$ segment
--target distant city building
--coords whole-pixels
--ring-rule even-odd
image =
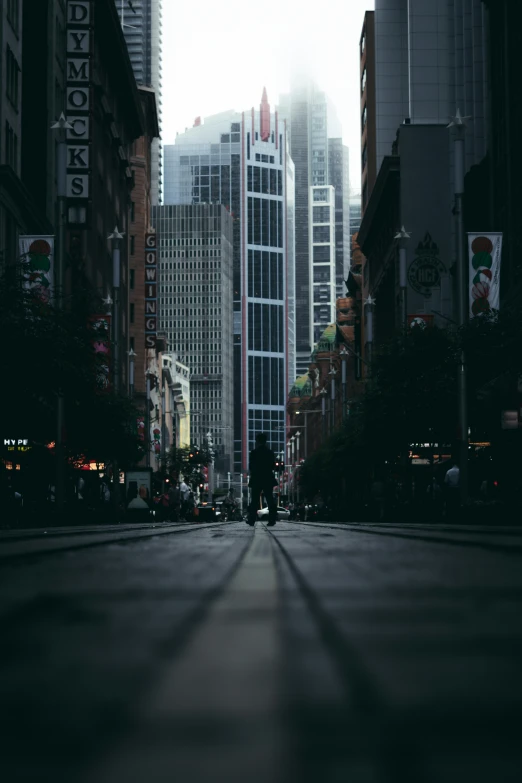
[[[349,192],[350,194],[349,169],[349,148],[342,144],[342,138],[329,138],[328,143],[329,167],[329,184],[335,188],[335,298],[343,296],[345,291],[344,280],[346,280],[350,263],[350,252],[351,242]]]
[[[361,79],[360,83],[361,101],[361,178],[362,214],[365,210],[377,176],[376,120],[375,37],[375,11],[366,11],[360,42],[360,69]]]
[[[363,273],[363,287],[376,301],[373,311],[373,336],[376,343],[385,340],[400,326],[399,295],[399,243],[394,236],[403,225],[411,237],[405,242],[407,279],[407,315],[428,315],[440,326],[456,318],[455,275],[451,273],[455,260],[456,236],[453,202],[454,145],[447,125],[459,108],[462,116],[469,116],[465,145],[467,179],[476,178],[486,151],[488,94],[486,48],[488,37],[488,10],[479,0],[430,4],[415,0],[376,0],[374,15],[366,15],[361,41],[362,156],[367,155],[367,166],[363,168],[363,218],[357,240],[368,262]],[[476,179],[475,187],[468,187],[465,202],[465,221],[470,218],[470,193],[480,193],[485,204],[483,183]],[[375,162],[375,182],[371,188],[373,158]],[[468,230],[477,228],[475,220]]]
[[[312,282],[313,295],[310,304],[311,311],[310,320],[313,332],[312,337],[313,345],[317,343],[326,327],[335,320],[335,301],[336,297],[335,286],[336,267],[335,260],[335,191],[332,186],[324,187],[311,187],[310,234],[311,243],[310,264],[310,278]]]
[[[201,446],[208,431],[212,433],[216,453],[223,470],[229,470],[233,453],[233,323],[232,294],[232,217],[221,204],[195,204],[179,206],[153,206],[153,224],[156,230],[159,258],[159,329],[166,337],[167,351],[176,354],[179,361],[191,369],[189,410],[192,442]]]
[[[174,405],[176,426],[175,429],[175,446],[182,448],[191,446],[190,415],[190,369],[180,361],[174,357],[173,364],[174,373],[173,376],[174,383],[172,389],[174,397]],[[222,444],[218,444],[220,450]]]
[[[18,233],[25,233],[30,229],[42,226],[41,220],[36,223],[31,218],[31,198],[21,188],[21,153],[22,119],[21,105],[22,101],[22,85],[20,75],[22,68],[22,10],[19,5],[9,3],[4,10],[4,3],[0,9],[0,40],[2,61],[0,67],[0,257],[0,264],[14,264],[18,257]]]
[[[165,204],[221,203],[230,211],[233,225],[234,468],[236,472],[247,469],[249,451],[253,448],[257,432],[266,431],[271,446],[278,454],[284,451],[285,404],[288,386],[295,378],[294,253],[294,167],[288,153],[285,123],[270,109],[265,90],[259,108],[244,113],[226,112],[204,120],[197,118],[194,127],[177,137],[175,146],[165,146]]]
[[[360,228],[362,217],[362,204],[360,192],[355,194],[351,194],[349,198],[349,224],[350,246],[350,268],[353,264],[353,237],[358,234]],[[348,275],[346,273],[345,279],[346,281]]]
[[[147,236],[151,231],[151,149],[154,140],[159,134],[154,90],[143,86],[138,88],[143,114],[146,121],[145,132],[134,144],[130,161],[130,165],[133,176],[133,185],[131,195],[129,221],[129,347],[136,355],[134,359],[135,367],[134,394],[135,402],[144,408],[146,404],[145,394],[146,344],[144,333],[147,315],[146,310],[146,268]]]
[[[478,0],[452,0],[442,3],[427,3],[422,0],[375,0],[374,25],[375,29],[376,169],[377,175],[385,155],[390,155],[398,129],[403,123],[415,125],[446,125],[459,107],[462,114],[473,118],[469,125],[466,143],[467,169],[482,159],[485,153],[487,87],[485,74],[488,8]]]
[[[299,327],[296,333],[296,371],[298,376],[306,372],[314,345],[323,328],[332,322],[335,311],[335,299],[347,261],[344,257],[345,251],[349,254],[349,245],[341,235],[346,227],[344,212],[346,204],[344,193],[348,183],[346,148],[341,145],[341,127],[332,104],[327,95],[308,79],[304,78],[295,81],[289,94],[281,95],[278,107],[279,116],[287,120],[291,156],[295,166],[295,237],[296,323]],[[336,184],[344,189],[338,196],[338,206],[339,230],[332,244],[327,244],[332,253],[327,262],[334,270],[330,281],[321,280],[321,294],[319,294],[313,279],[315,241],[311,227],[315,224],[312,212],[312,188]],[[321,264],[325,263],[325,246],[320,250],[315,250],[316,256],[321,255]],[[316,309],[314,300],[317,295],[321,297],[321,308]],[[324,228],[315,232],[316,236],[326,233]],[[323,268],[319,273],[322,278],[326,274]],[[325,299],[327,286],[329,299]],[[334,221],[336,206],[334,202]],[[316,316],[321,320],[315,321]]]
[[[162,6],[163,0],[115,0],[130,58],[137,84],[152,87],[156,94],[156,100],[161,134],[162,120]],[[152,204],[161,204],[162,194],[162,155],[161,142],[159,138],[153,142],[152,151]]]

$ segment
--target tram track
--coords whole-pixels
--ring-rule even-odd
[[[407,737],[396,733],[388,723],[389,708],[373,677],[358,653],[336,623],[334,618],[323,604],[319,592],[313,588],[284,544],[278,536],[278,529],[265,527],[275,549],[279,568],[287,570],[301,597],[305,608],[315,628],[322,654],[328,660],[338,679],[341,691],[338,704],[326,713],[314,715],[299,705],[292,719],[300,726],[304,737],[311,733],[318,744],[319,757],[324,753],[323,765],[327,764],[330,756],[337,758],[337,762],[345,767],[347,779],[352,776],[358,762],[367,765],[366,775],[383,783],[417,783],[422,778],[409,751]],[[301,769],[299,780],[316,780],[317,772],[309,769]],[[329,727],[327,736],[321,736],[325,726],[319,726],[319,721],[326,722]],[[326,550],[316,541],[314,547],[327,554]],[[346,738],[351,737],[350,750]]]
[[[292,525],[300,525],[306,527],[347,531],[360,534],[373,535],[411,540],[469,548],[482,549],[489,552],[496,552],[518,556],[522,555],[522,539],[519,532],[512,533],[502,532],[496,533],[500,537],[513,535],[518,541],[509,543],[500,541],[495,542],[473,538],[478,535],[491,535],[490,531],[483,534],[477,531],[467,533],[460,529],[451,536],[443,535],[436,535],[438,529],[429,530],[425,528],[427,535],[413,532],[408,532],[410,528],[402,528],[386,529],[373,526],[346,524],[337,524],[318,522],[293,522]]]
[[[221,527],[231,523],[227,522],[212,522],[203,524],[171,525],[156,524],[124,527],[112,526],[108,529],[83,528],[78,531],[72,529],[55,531],[51,528],[47,531],[31,532],[30,534],[4,535],[0,540],[0,564],[27,561],[44,556],[81,549],[107,546],[120,542],[132,542],[162,535],[174,535],[195,532],[208,528]]]

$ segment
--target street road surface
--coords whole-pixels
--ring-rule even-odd
[[[522,529],[513,527],[480,528],[419,525],[340,525],[279,522],[275,528],[241,523],[141,526],[2,534],[0,541],[1,666],[0,671],[0,780],[64,783],[357,783],[513,783],[522,779]]]

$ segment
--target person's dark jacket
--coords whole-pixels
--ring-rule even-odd
[[[250,452],[250,460],[249,464],[250,476],[250,486],[260,486],[269,484],[273,486],[274,479],[275,459],[274,453],[267,445],[258,446]]]
[[[180,491],[178,487],[170,487],[168,493],[169,506],[175,507],[180,505],[181,495]]]

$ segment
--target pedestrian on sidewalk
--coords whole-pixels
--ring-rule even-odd
[[[371,486],[372,512],[372,521],[382,522],[384,520],[385,512],[385,484],[380,474],[376,474]]]
[[[181,495],[179,487],[176,485],[172,485],[169,489],[168,493],[169,505],[169,515],[170,521],[175,522],[179,520],[180,507]]]
[[[269,517],[268,526],[276,525],[277,509],[273,494],[275,461],[275,454],[267,445],[267,435],[259,432],[256,437],[256,447],[250,453],[250,460],[249,464],[250,476],[249,485],[252,493],[251,502],[249,509],[248,524],[253,526],[256,520],[259,507],[260,496],[262,492],[267,503],[269,511]]]
[[[449,520],[453,520],[457,517],[460,504],[460,470],[458,465],[455,461],[451,467],[446,473],[444,481],[446,496],[446,515]]]
[[[426,491],[431,507],[431,516],[433,521],[440,521],[442,514],[442,490],[437,478],[433,475],[431,482],[428,486]]]

